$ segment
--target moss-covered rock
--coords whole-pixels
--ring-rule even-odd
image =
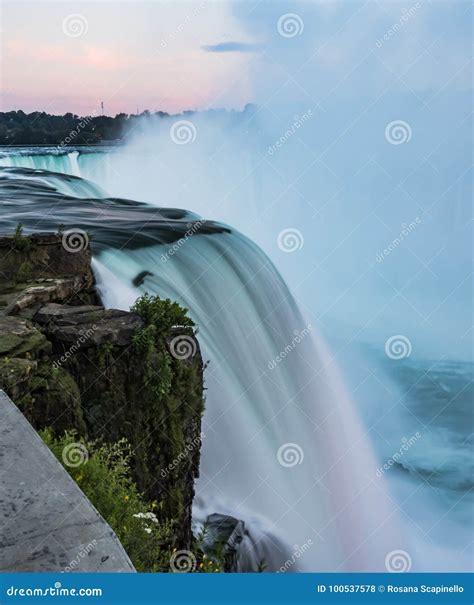
[[[0,317],[0,355],[11,357],[22,357],[28,354],[31,358],[37,358],[51,352],[51,345],[43,334],[28,321],[14,317]]]
[[[69,429],[73,428],[82,434],[86,434],[86,428],[83,416],[80,391],[72,375],[64,369],[53,367],[49,362],[42,362],[32,373],[28,382],[28,387],[21,396],[17,398],[16,403],[23,413],[38,430],[54,425],[56,435],[60,434]]]
[[[25,237],[21,232],[12,237],[0,238],[0,387],[5,390],[37,430],[49,427],[52,435],[60,436],[67,430],[87,439],[116,443],[125,438],[130,445],[133,455],[130,462],[133,480],[149,502],[155,502],[157,517],[161,523],[174,527],[173,546],[189,550],[192,541],[191,511],[194,494],[194,480],[198,473],[201,441],[201,418],[203,411],[203,364],[193,325],[185,310],[172,301],[146,296],[138,301],[132,312],[102,309],[94,291],[90,266],[90,250],[81,258],[64,250],[61,235]],[[20,269],[21,284],[14,279]]]
[[[176,329],[165,332],[157,330],[153,324],[146,325],[135,313],[121,314],[119,327],[113,314],[102,311],[103,315],[84,313],[78,323],[82,332],[91,336],[75,349],[74,355],[67,355],[70,335],[65,329],[74,322],[68,313],[67,326],[61,325],[61,317],[49,322],[44,329],[53,345],[53,356],[74,379],[80,391],[87,437],[100,438],[112,443],[124,438],[130,443],[133,453],[132,468],[134,480],[149,500],[158,502],[157,515],[162,522],[175,521],[177,547],[186,548],[191,544],[191,510],[194,493],[194,482],[199,467],[201,418],[203,410],[203,366],[198,344],[190,327],[184,328],[188,340],[193,343],[193,357],[178,359],[170,353],[169,339]],[[123,338],[128,333],[128,343]]]

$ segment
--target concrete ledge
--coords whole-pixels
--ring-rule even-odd
[[[64,469],[30,424],[4,392],[0,389],[0,571],[29,572],[59,572],[63,571],[92,572],[135,572],[131,562],[115,534]]]

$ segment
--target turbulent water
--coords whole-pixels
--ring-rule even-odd
[[[241,567],[246,570],[264,561],[270,570],[385,570],[387,554],[400,549],[411,553],[413,570],[466,568],[468,556],[461,529],[469,520],[471,473],[470,411],[472,369],[470,363],[401,363],[390,380],[394,387],[390,394],[380,388],[381,380],[374,384],[373,397],[363,400],[360,419],[332,357],[312,324],[304,317],[275,266],[258,246],[231,227],[176,208],[162,208],[130,200],[109,197],[101,187],[78,176],[91,178],[102,171],[101,186],[106,186],[104,154],[90,150],[60,154],[53,149],[15,151],[1,159],[0,189],[3,229],[13,230],[20,221],[26,230],[51,230],[61,225],[93,232],[94,270],[105,305],[126,308],[144,291],[179,300],[197,322],[204,356],[210,363],[206,373],[207,401],[204,419],[201,475],[197,485],[196,523],[212,512],[230,514],[245,521],[249,533],[241,548]],[[382,400],[388,412],[368,435],[365,426],[374,426],[371,416]],[[357,384],[357,359],[346,377],[350,386]],[[368,352],[376,379],[384,363]],[[140,288],[133,287],[134,278],[144,271],[148,272]],[[392,468],[385,471],[381,466],[398,452]],[[459,553],[447,564],[444,551]]]

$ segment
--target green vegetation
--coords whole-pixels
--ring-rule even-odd
[[[145,355],[144,373],[145,383],[157,397],[167,396],[171,390],[173,375],[173,358],[163,347],[166,338],[173,328],[182,328],[191,335],[194,335],[194,328],[195,324],[192,319],[187,316],[187,310],[169,299],[161,299],[157,296],[152,296],[145,294],[135,302],[130,311],[137,313],[145,322],[146,326],[136,331],[133,337],[133,344],[136,350]],[[161,345],[159,352],[156,348],[156,344]],[[156,372],[156,367],[160,367],[160,372]]]
[[[81,117],[75,114],[67,113],[61,116],[50,115],[45,112],[35,112],[28,114],[21,111],[0,112],[0,145],[24,145],[31,144],[70,145],[98,144],[105,140],[112,141],[121,139],[128,125],[133,126],[138,116],[129,116],[125,114],[119,114],[115,118],[107,116],[89,116]]]
[[[26,261],[19,266],[18,272],[16,276],[16,283],[22,283],[31,279],[32,275],[32,265],[30,262]]]
[[[201,387],[202,381],[202,369],[200,361],[185,363],[171,355],[167,347],[167,338],[176,331],[193,336],[195,323],[187,316],[187,310],[171,300],[145,294],[136,301],[131,310],[139,315],[145,323],[144,327],[137,330],[132,340],[135,353],[140,359],[140,380],[147,388],[141,391],[140,419],[149,430],[154,426],[157,434],[167,434],[166,449],[145,449],[140,447],[136,454],[136,469],[140,479],[140,483],[150,494],[148,486],[154,481],[150,472],[150,468],[165,468],[186,450],[188,431],[196,432],[193,427],[199,425],[204,406]],[[165,518],[171,514],[173,510],[184,510],[187,496],[182,491],[173,487],[179,482],[179,477],[184,477],[197,458],[193,448],[181,465],[175,468],[159,481],[159,487],[168,494],[166,509],[162,510]],[[154,493],[153,486],[150,493]]]
[[[36,111],[29,114],[19,110],[17,111],[0,112],[0,145],[28,145],[32,144],[45,145],[54,145],[62,147],[77,145],[94,145],[120,142],[125,139],[128,132],[133,132],[143,120],[158,119],[170,117],[168,113],[160,111],[152,113],[146,110],[139,114],[130,114],[120,113],[115,116],[98,115],[80,116],[69,112],[63,115],[52,115],[45,112]],[[224,115],[236,113],[223,110],[208,110],[207,115]],[[190,119],[195,112],[186,111],[181,114],[181,119]],[[253,110],[249,104],[242,113]]]
[[[169,572],[173,554],[173,539],[175,521],[169,520],[165,522],[159,521],[155,513],[159,506],[156,502],[148,502],[139,491],[132,477],[130,464],[132,456],[130,444],[123,438],[114,444],[105,444],[98,441],[87,441],[71,431],[66,431],[62,437],[55,438],[51,429],[45,429],[39,433],[60,462],[115,532],[137,570],[144,572]],[[205,557],[200,550],[200,538],[194,544],[191,560],[196,562],[195,571],[220,571],[219,564]],[[67,459],[67,449],[72,447],[82,454],[83,464],[71,466],[66,464],[63,458]]]
[[[179,304],[168,299],[161,299],[157,296],[152,296],[145,294],[135,301],[135,304],[131,307],[131,311],[137,313],[144,321],[148,325],[153,325],[159,333],[168,333],[172,327],[194,327],[195,325],[192,319],[187,316],[187,309],[183,308]]]
[[[23,228],[21,223],[19,223],[16,228],[13,238],[14,244],[16,249],[20,251],[27,251],[31,249],[32,243],[29,237],[23,235]]]

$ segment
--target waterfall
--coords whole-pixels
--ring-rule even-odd
[[[11,147],[0,150],[0,167],[17,167],[48,171],[85,178],[100,184],[106,182],[105,174],[107,170],[109,155],[112,150],[108,148],[81,147],[64,149],[60,147],[35,147],[19,148]],[[112,173],[109,169],[108,174],[112,181]]]
[[[205,375],[207,394],[203,428],[202,463],[196,489],[195,521],[215,512],[232,515],[244,521],[249,533],[243,547],[251,550],[243,557],[255,563],[263,559],[269,570],[277,570],[292,558],[293,550],[309,545],[291,570],[383,570],[385,554],[401,545],[391,504],[380,480],[376,480],[376,463],[333,360],[314,327],[304,318],[280,274],[260,248],[232,228],[207,221],[199,222],[191,213],[156,208],[128,201],[66,198],[59,188],[60,175],[4,168],[3,177],[16,178],[14,200],[5,218],[12,228],[18,221],[42,231],[64,221],[94,233],[94,272],[105,305],[127,309],[141,293],[148,292],[179,301],[196,321],[204,359],[210,363]],[[82,179],[64,176],[65,186],[82,191]],[[140,288],[133,287],[133,279],[143,271],[149,272]],[[140,233],[141,241],[129,242],[132,233]],[[44,196],[44,182],[51,184],[51,194]],[[27,194],[22,193],[21,178],[29,184]],[[35,200],[32,190],[34,183],[40,188]]]
[[[268,258],[250,241],[234,231],[216,236],[191,236],[172,257],[166,247],[156,246],[124,251],[106,250],[100,254],[94,268],[103,299],[108,306],[126,308],[143,291],[177,300],[188,309],[199,327],[199,338],[205,359],[210,361],[206,374],[207,399],[204,419],[201,473],[197,486],[196,516],[200,518],[215,512],[228,514],[245,521],[258,551],[271,570],[279,569],[299,546],[313,544],[298,559],[297,570],[383,570],[385,554],[400,546],[401,538],[395,529],[397,524],[390,502],[376,478],[376,464],[354,410],[330,354],[313,326],[305,320],[282,279]],[[129,289],[133,278],[144,270],[150,274],[138,291]]]
[[[243,570],[264,561],[270,570],[383,571],[387,553],[406,548],[413,556],[412,570],[446,569],[448,553],[454,571],[470,567],[461,554],[445,549],[446,535],[455,536],[453,543],[463,544],[462,522],[468,512],[450,501],[459,497],[453,492],[447,494],[448,513],[441,501],[434,503],[430,487],[407,482],[408,473],[390,482],[377,475],[377,464],[368,438],[332,353],[321,339],[319,327],[306,319],[271,260],[254,242],[226,224],[202,220],[190,211],[155,206],[120,198],[108,198],[101,186],[110,181],[126,158],[93,152],[58,154],[43,150],[6,153],[0,161],[0,199],[3,224],[11,231],[20,221],[26,230],[56,230],[61,223],[93,233],[94,269],[100,294],[106,306],[127,309],[143,291],[178,300],[196,321],[204,359],[210,362],[205,375],[207,392],[201,469],[194,510],[197,525],[210,513],[228,514],[245,521],[248,532],[242,545]],[[410,436],[414,425],[397,426],[400,402],[405,410],[410,404],[386,378],[375,395],[377,415],[366,424],[371,427],[381,415],[381,459],[386,460],[400,447],[398,434]],[[409,450],[401,465],[415,476],[434,468],[431,460],[451,450],[452,435],[437,433],[435,425],[431,438],[424,430],[424,443],[430,441],[430,448]],[[414,488],[421,496],[410,507],[410,534],[399,527],[396,501],[407,502]],[[416,414],[440,396],[436,390],[426,390],[422,381],[428,366],[420,365],[415,383],[428,394],[421,393]],[[424,543],[431,520],[440,519],[437,545]],[[453,421],[453,432],[465,448],[469,442]],[[466,368],[452,389],[464,393]],[[146,277],[139,289],[133,286],[134,277],[146,271]],[[467,483],[462,467],[454,487]],[[360,391],[360,373],[356,370],[351,382]],[[456,468],[460,447],[456,442],[452,462]],[[194,192],[198,199],[195,206],[202,206],[205,197]],[[424,512],[415,517],[421,503]],[[143,198],[152,185],[147,182]]]

